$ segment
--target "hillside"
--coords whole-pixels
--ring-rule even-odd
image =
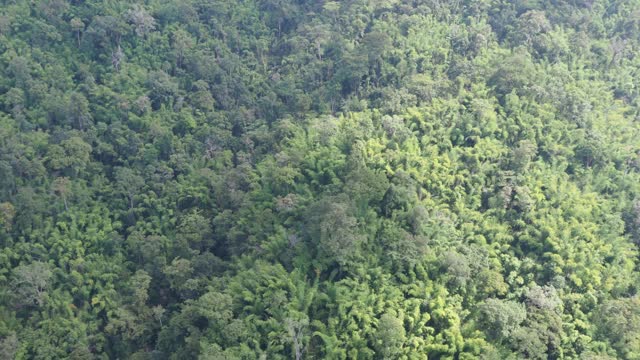
[[[0,0],[0,359],[484,359],[640,359],[639,253],[640,225],[640,1],[374,0],[323,1],[293,0],[150,0],[146,1]]]

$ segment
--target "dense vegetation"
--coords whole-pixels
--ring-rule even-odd
[[[291,0],[152,0],[146,1],[0,0],[0,359],[524,359],[640,359],[640,299],[637,295],[640,234],[640,56],[640,1],[376,0],[323,1]]]

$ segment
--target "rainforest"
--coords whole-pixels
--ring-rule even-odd
[[[576,360],[640,359],[640,45],[640,0],[106,0],[0,0],[0,359],[275,360],[281,359]]]

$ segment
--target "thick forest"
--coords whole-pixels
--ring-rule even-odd
[[[587,360],[640,359],[640,94],[640,0],[345,0],[147,0],[0,0],[0,359],[261,359],[583,359]]]

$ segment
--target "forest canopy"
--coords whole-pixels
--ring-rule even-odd
[[[640,223],[640,1],[374,0],[320,1],[296,0],[150,0],[146,1],[0,0],[0,358],[5,359],[505,359],[640,359],[639,253]]]

